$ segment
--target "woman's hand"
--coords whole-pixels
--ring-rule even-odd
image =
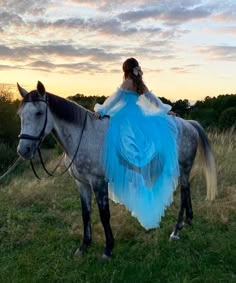
[[[95,119],[99,119],[103,116],[98,112],[96,112],[92,115],[94,115]]]
[[[176,116],[176,113],[172,111],[170,111],[169,110],[168,115]]]

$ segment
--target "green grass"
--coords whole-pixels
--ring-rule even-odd
[[[9,177],[5,183],[1,184],[0,195],[0,282],[81,282],[85,283],[110,282],[144,283],[153,282],[236,282],[236,235],[235,176],[236,160],[235,135],[231,133],[219,134],[215,133],[210,136],[213,142],[217,163],[218,173],[219,193],[217,199],[212,202],[203,201],[206,195],[205,185],[201,173],[194,177],[192,186],[194,217],[193,226],[182,230],[180,241],[172,242],[168,240],[177,216],[179,205],[179,193],[175,194],[175,200],[164,217],[160,229],[145,231],[138,223],[122,206],[111,203],[111,222],[115,238],[115,247],[112,261],[105,262],[101,259],[104,243],[104,236],[97,209],[94,201],[92,218],[93,230],[93,244],[86,254],[81,258],[73,258],[73,253],[79,245],[82,238],[83,230],[82,226],[80,200],[72,179],[67,175],[57,178],[48,179],[40,181],[36,180],[26,164]]]

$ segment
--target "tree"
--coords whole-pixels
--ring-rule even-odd
[[[164,97],[159,97],[163,103],[168,104],[172,106],[173,106],[173,103],[169,100]]]
[[[10,87],[7,86],[3,84],[0,84],[0,102],[5,102],[9,101],[8,102],[13,100],[13,94],[10,88]]]
[[[86,96],[82,94],[77,94],[74,96],[69,96],[68,99],[75,101],[75,102],[84,107],[87,109],[92,110],[94,109],[94,105],[97,103],[103,104],[102,103],[105,101],[106,97],[104,96]]]
[[[236,109],[236,95],[230,95],[226,94],[228,95],[220,95],[217,97],[207,97],[202,101],[197,101],[194,105],[190,107],[188,117],[189,119],[193,119],[199,121],[204,127],[209,128],[219,128],[223,129],[227,125],[232,125],[234,117],[233,110],[230,110],[230,113],[228,112],[229,117],[226,117],[227,114],[223,114],[228,108],[232,108]],[[223,115],[222,117],[220,116]]]
[[[180,99],[173,103],[172,110],[177,114],[182,117],[185,117],[188,113],[190,106],[190,104],[188,100],[186,99],[182,100]]]
[[[0,142],[11,144],[9,145],[14,144],[17,140],[17,136],[19,132],[20,124],[19,120],[17,116],[17,110],[19,103],[19,101],[13,101],[12,99],[13,95],[9,88],[7,88],[3,86],[1,86],[0,91]]]
[[[234,107],[230,107],[226,109],[221,113],[221,114],[219,118],[219,127],[222,129],[229,129],[227,128],[235,127],[236,129],[236,108]]]

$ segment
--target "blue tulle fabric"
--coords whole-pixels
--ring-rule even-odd
[[[111,115],[109,126],[106,136],[102,158],[105,172],[109,183],[109,194],[111,199],[126,206],[138,220],[144,228],[149,229],[159,227],[162,215],[164,216],[165,209],[170,205],[173,199],[173,193],[177,185],[179,175],[177,145],[176,142],[178,133],[174,117],[166,114],[170,107],[164,104],[152,95],[145,97],[129,90],[118,89],[116,94],[111,97],[102,105],[97,104],[94,110],[104,114]]]

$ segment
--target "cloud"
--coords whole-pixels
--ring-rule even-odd
[[[15,68],[15,66],[3,64],[0,64],[0,70],[14,70]]]
[[[175,1],[173,4],[173,1],[158,1],[155,6],[151,7],[149,6],[134,10],[125,12],[118,15],[121,20],[131,22],[135,22],[147,19],[155,19],[166,23],[167,24],[179,24],[196,19],[206,18],[211,15],[211,11],[207,7],[201,6],[197,6],[185,5],[188,3],[185,1]],[[190,1],[190,4],[196,3]]]
[[[172,10],[166,13],[163,11],[164,7],[153,9],[147,8],[139,11],[135,10],[133,4],[129,12],[122,13],[117,15],[116,11],[113,6],[123,2],[123,1],[96,1],[89,2],[85,1],[72,1],[68,2],[80,5],[94,5],[96,8],[97,17],[87,17],[81,13],[78,12],[78,16],[67,16],[61,17],[65,12],[58,10],[57,16],[43,16],[46,12],[50,15],[50,10],[52,7],[52,1],[39,1],[39,4],[37,1],[19,1],[7,0],[2,19],[0,17],[1,27],[5,28],[5,33],[12,32],[24,33],[26,36],[30,34],[35,38],[39,35],[37,31],[41,30],[40,37],[43,36],[42,32],[50,34],[54,31],[54,35],[59,37],[66,33],[70,35],[74,32],[79,33],[90,33],[94,35],[95,30],[98,34],[110,37],[115,36],[121,37],[126,36],[135,36],[141,33],[144,37],[148,35],[166,37],[164,36],[169,36],[168,30],[154,22],[150,25],[135,24],[139,17],[142,18],[156,17],[160,15],[158,19],[163,21],[162,18],[166,17],[166,20],[171,21],[172,15],[167,17],[168,14],[174,13]],[[112,14],[99,12],[100,6],[107,5],[112,9]],[[180,9],[176,11],[174,22],[175,20],[185,12]],[[21,12],[27,3],[28,16]],[[136,1],[136,5],[140,4],[140,8],[144,6],[145,1]],[[13,7],[9,10],[7,10],[11,3]],[[157,3],[161,3],[164,1],[159,1]],[[15,6],[13,2],[18,3]],[[128,24],[124,21],[129,21],[129,24]],[[33,15],[37,12],[37,16]],[[12,30],[8,28],[12,26]],[[127,4],[130,1],[125,1]],[[61,3],[65,3],[63,0]],[[145,4],[148,7],[150,6]]]
[[[213,46],[199,47],[197,48],[197,52],[206,56],[210,59],[212,60],[231,61],[236,61],[236,46],[224,46],[221,45],[217,46]]]
[[[35,15],[42,14],[49,6],[53,4],[53,0],[36,0],[38,1],[32,0],[19,0],[21,1],[15,0],[0,0],[0,4],[2,12],[3,11],[7,11],[10,13],[8,14],[14,13],[19,15],[30,14]]]
[[[24,69],[41,71],[48,72],[66,73],[70,74],[79,73],[87,73],[91,74],[100,73],[112,72],[112,70],[107,68],[107,67],[100,63],[96,60],[94,60],[94,62],[89,61],[85,62],[62,63],[52,63],[51,61],[47,60],[43,60],[33,61],[33,60],[29,63],[23,63],[24,61],[12,64],[1,64],[0,66],[0,70],[13,70],[20,69],[20,70]]]
[[[236,6],[232,9],[235,9],[234,11],[226,11],[222,13],[215,14],[214,17],[215,20],[221,22],[235,22],[236,20],[236,14],[235,10],[236,10]]]
[[[74,58],[87,58],[91,60],[100,61],[106,62],[113,61],[120,59],[121,54],[117,53],[113,53],[105,50],[102,48],[97,48],[87,47],[87,48],[79,46],[69,45],[52,44],[48,43],[44,45],[38,45],[24,46],[12,48],[4,45],[0,45],[0,58],[5,59],[20,61],[25,60],[29,60],[36,57],[51,56],[55,56],[59,58],[63,58],[67,57]]]
[[[216,32],[221,32],[219,33],[234,35],[235,37],[236,33],[236,26],[227,26],[225,27],[217,28]]]
[[[95,0],[91,1],[81,0],[69,0],[69,3],[78,6],[87,7],[91,7],[104,12],[115,11],[123,9],[130,9],[137,6],[142,5],[147,1],[143,0],[136,0],[135,3],[131,1],[127,0]]]
[[[0,65],[0,70],[14,70],[18,69],[23,70],[27,69],[30,70],[34,70],[46,72],[50,73],[53,72],[70,74],[81,73],[90,73],[88,74],[103,73],[110,72],[110,70],[108,70],[101,65],[97,63],[84,62],[72,63],[59,64],[48,62],[50,61],[34,61],[28,64],[24,64],[6,65]]]
[[[218,5],[214,5],[212,9],[213,9],[214,13],[213,12],[212,18],[214,21],[223,22],[235,22],[236,20],[236,4],[234,0],[224,0],[226,1],[221,1],[216,4]]]
[[[53,70],[57,70],[58,72],[67,73],[88,73],[92,74],[99,73],[104,73],[108,70],[102,67],[102,65],[95,63],[85,62],[61,64],[55,64],[48,62],[41,61],[37,61],[30,64],[31,69],[42,70],[49,72]]]
[[[122,23],[122,21],[117,18],[109,18],[101,19],[103,18],[95,19],[69,18],[68,19],[64,18],[53,21],[50,21],[42,19],[35,23],[31,22],[28,23],[29,26],[36,25],[38,29],[43,29],[48,30],[46,29],[62,30],[67,31],[74,29],[78,33],[79,31],[83,32],[94,33],[95,31],[103,35],[114,36],[129,36],[139,33],[147,34],[160,33],[162,32],[162,28],[153,26],[151,27],[144,27],[132,25],[127,26],[127,25]]]
[[[201,65],[197,64],[190,64],[186,65],[179,67],[180,66],[176,67],[171,67],[170,70],[176,73],[190,73],[194,71],[194,69],[198,68]]]
[[[41,70],[48,71],[49,73],[51,69],[55,69],[56,67],[56,65],[48,61],[36,61],[29,63],[27,66],[30,68]]]
[[[25,24],[24,21],[21,16],[17,15],[16,13],[0,12],[0,26],[2,30],[10,26],[20,26]]]
[[[134,56],[145,61],[153,61],[157,62],[178,59],[186,38],[193,38],[197,41],[200,34],[203,40],[208,27],[212,31],[228,34],[235,35],[235,26],[225,26],[216,21],[227,21],[235,18],[236,8],[233,0],[218,1],[206,0],[152,0],[148,1],[142,0],[131,1],[125,0],[96,0],[92,1],[78,0],[21,0],[0,0],[1,7],[0,18],[0,33],[1,37],[0,50],[1,70],[7,70],[16,68],[21,69],[40,70],[48,72],[75,72],[79,71],[88,72],[92,69],[96,72],[117,71],[116,64],[129,56]],[[211,42],[222,42],[220,37],[215,38],[213,33],[206,40],[209,46],[197,47],[197,52],[215,60],[235,61],[235,49],[219,45],[210,46]],[[185,65],[171,68],[173,72],[192,72],[196,66]],[[204,21],[206,21],[208,25],[204,26]]]

